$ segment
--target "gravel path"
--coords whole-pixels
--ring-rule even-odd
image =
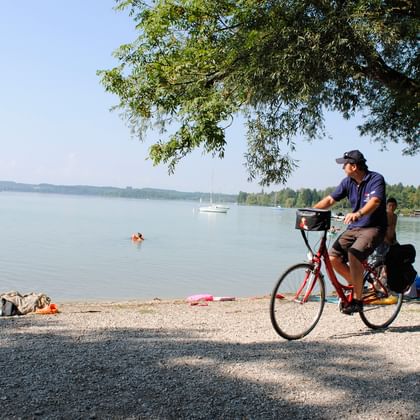
[[[243,299],[233,302],[213,302],[206,306],[192,306],[180,301],[60,304],[61,313],[56,315],[31,315],[14,318],[0,318],[0,418],[85,419],[105,418],[138,419],[212,418],[243,419],[312,418],[327,419],[366,419],[419,418],[420,408],[419,376],[420,366],[420,302],[404,303],[402,311],[392,326],[384,332],[375,332],[366,328],[357,315],[351,317],[340,314],[336,305],[327,303],[321,321],[310,335],[300,341],[288,342],[277,336],[270,324],[267,298],[257,299]]]

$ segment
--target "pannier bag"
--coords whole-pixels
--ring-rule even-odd
[[[309,231],[324,231],[330,229],[331,217],[331,211],[327,210],[312,208],[304,208],[302,209],[297,209],[296,214],[296,224],[295,228],[297,229]]]
[[[404,245],[396,244],[391,246],[385,258],[385,263],[387,271],[387,282],[390,289],[397,293],[401,293],[407,290],[415,280],[417,273],[412,264],[415,261],[416,251],[413,245],[409,244]]]

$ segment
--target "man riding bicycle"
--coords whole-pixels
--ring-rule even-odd
[[[342,165],[347,176],[341,182],[334,192],[320,200],[314,207],[325,210],[344,198],[348,198],[353,211],[345,215],[344,223],[348,225],[348,229],[337,238],[329,252],[330,259],[335,271],[347,280],[354,288],[354,299],[350,305],[343,308],[342,312],[349,315],[363,310],[362,296],[363,290],[363,278],[364,268],[362,263],[384,239],[387,226],[385,182],[383,176],[378,173],[369,171],[363,154],[358,150],[354,150],[344,153],[342,158],[335,159],[337,163]]]

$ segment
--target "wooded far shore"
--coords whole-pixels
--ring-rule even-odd
[[[56,194],[87,195],[144,199],[163,199],[167,200],[210,201],[210,192],[185,192],[166,189],[144,188],[134,188],[130,186],[123,188],[107,186],[67,185],[57,185],[44,183],[38,184],[29,184],[10,181],[0,181],[0,191],[47,193]],[[335,187],[329,187],[322,190],[303,188],[296,190],[285,188],[277,191],[254,193],[249,193],[241,191],[237,194],[213,193],[213,201],[228,203],[236,203],[240,205],[277,206],[288,208],[311,207],[323,197],[332,192]],[[413,214],[420,209],[420,186],[405,186],[400,183],[395,185],[387,185],[387,196],[397,199],[399,211],[403,214]],[[350,207],[346,199],[336,205],[336,209],[345,209]]]

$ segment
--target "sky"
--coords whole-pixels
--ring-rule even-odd
[[[105,92],[95,71],[102,69],[110,69],[118,64],[111,54],[120,45],[135,40],[134,22],[127,13],[114,11],[114,0],[73,0],[69,2],[59,2],[55,0],[22,0],[18,2],[2,0],[0,19],[0,47],[1,55],[0,76],[0,180],[37,184],[86,185],[144,188],[160,188],[184,191],[212,191],[221,193],[258,192],[262,189],[257,182],[249,183],[243,163],[246,149],[245,128],[239,118],[228,131],[225,158],[220,160],[196,151],[181,161],[174,175],[169,176],[165,166],[154,167],[147,158],[148,149],[158,136],[150,132],[145,143],[131,137],[130,131],[117,112],[110,112],[110,108],[118,103],[118,98]],[[379,144],[372,144],[368,138],[359,136],[356,127],[360,120],[345,121],[338,115],[328,114],[326,126],[331,138],[311,143],[296,139],[297,151],[291,156],[299,161],[300,168],[296,170],[285,185],[273,185],[263,189],[269,191],[285,188],[323,188],[336,185],[344,175],[341,167],[334,160],[348,150],[359,149],[364,153],[370,169],[382,173],[389,184],[418,185],[420,157],[401,156],[402,145],[391,144],[387,152],[379,152]]]

